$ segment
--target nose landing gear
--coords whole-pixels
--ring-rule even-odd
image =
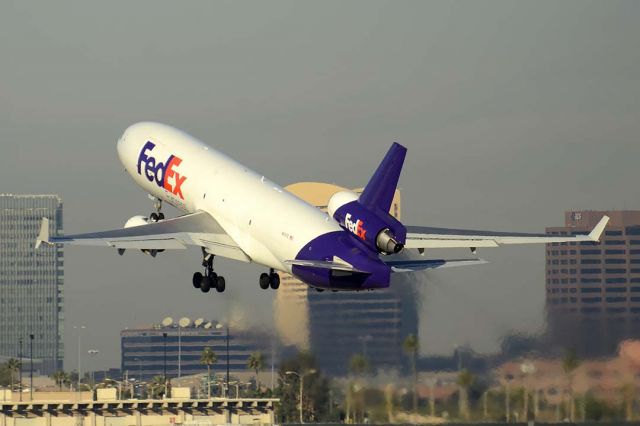
[[[214,287],[218,293],[224,292],[226,285],[226,281],[224,277],[215,273],[213,267],[214,255],[206,253],[203,248],[203,260],[202,264],[205,269],[204,274],[197,272],[193,274],[192,283],[194,287],[199,289],[204,293],[208,293]]]

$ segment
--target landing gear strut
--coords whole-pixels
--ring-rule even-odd
[[[154,209],[155,211],[151,213],[149,217],[149,221],[150,223],[155,222],[157,222],[165,219],[165,215],[161,212],[162,204],[162,200],[154,197],[150,197],[154,200]]]
[[[280,278],[278,273],[271,269],[269,274],[265,273],[262,273],[259,278],[259,285],[261,289],[265,290],[270,287],[275,290],[279,289],[280,283]]]
[[[226,285],[226,281],[224,277],[216,274],[214,271],[213,266],[214,255],[208,253],[203,249],[203,260],[202,265],[205,269],[204,274],[200,272],[193,273],[192,283],[195,288],[199,288],[202,292],[206,293],[210,291],[210,289],[215,288],[217,292],[224,292]]]

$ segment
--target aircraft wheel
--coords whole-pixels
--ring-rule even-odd
[[[270,285],[270,278],[268,274],[267,273],[263,273],[260,275],[259,282],[260,288],[262,288],[264,290],[268,289]]]
[[[154,212],[150,214],[149,218],[149,222],[158,222],[159,218],[158,214]]]
[[[157,214],[158,218],[158,220],[164,220],[165,218],[165,217],[164,213],[161,212]]]
[[[198,272],[197,272],[193,274],[193,278],[192,281],[194,288],[201,288],[202,280],[203,282],[203,277],[202,273]]]
[[[278,274],[277,273],[274,273],[270,274],[270,287],[275,290],[276,290],[279,288],[280,284],[280,278]]]
[[[216,282],[216,290],[220,293],[224,292],[226,287],[226,281],[224,277],[222,276],[218,276]]]
[[[210,277],[206,276],[204,277],[203,277],[200,288],[202,292],[207,293],[211,289],[211,285],[212,281]]]

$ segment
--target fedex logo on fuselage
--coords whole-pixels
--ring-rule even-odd
[[[182,159],[171,154],[165,162],[157,162],[155,157],[150,154],[156,146],[152,141],[147,141],[140,152],[137,164],[137,170],[139,174],[147,178],[151,182],[155,182],[157,186],[166,189],[166,190],[184,200],[184,197],[181,190],[182,185],[187,178],[186,176],[181,176],[175,169],[181,164]]]
[[[345,226],[349,231],[353,233],[360,238],[364,240],[366,239],[366,231],[363,226],[364,222],[359,219],[352,221],[352,215],[348,212],[345,217]]]

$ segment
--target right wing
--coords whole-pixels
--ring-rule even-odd
[[[598,242],[609,220],[609,216],[604,216],[588,235],[560,236],[541,234],[515,233],[456,229],[407,226],[407,231],[405,248],[415,248],[419,249],[432,248],[459,248],[496,247],[501,245],[514,244],[556,243],[585,241]]]
[[[69,244],[91,246],[104,246],[122,249],[159,250],[170,249],[185,249],[189,245],[205,247],[209,253],[233,259],[249,262],[251,260],[211,215],[203,211],[198,212],[174,218],[132,227],[106,231],[55,237],[49,237],[49,222],[47,218],[43,218],[39,235],[36,242],[36,249],[42,244]]]

